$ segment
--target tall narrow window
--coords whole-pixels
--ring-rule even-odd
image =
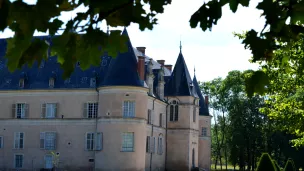
[[[150,136],[147,136],[146,143],[146,152],[149,153],[150,153],[150,142],[151,144]]]
[[[16,103],[18,104],[13,104],[13,113],[15,116],[15,118],[19,118],[19,119],[23,118],[27,118],[26,117],[28,110],[28,104],[22,103]]]
[[[173,100],[170,104],[170,121],[178,121],[179,114],[178,110],[179,110],[178,106],[178,102],[175,100]]]
[[[0,149],[3,148],[3,136],[0,136]]]
[[[45,169],[52,169],[53,167],[53,156],[51,155],[46,155],[45,158]]]
[[[193,122],[196,122],[196,106],[194,106],[193,109]]]
[[[98,103],[88,103],[88,118],[96,118],[97,116],[98,107]]]
[[[135,101],[124,101],[123,104],[123,116],[126,117],[135,117]]]
[[[202,136],[207,136],[207,128],[206,127],[202,127]]]
[[[14,148],[17,149],[23,149],[24,145],[24,133],[22,132],[15,132],[14,137]]]
[[[45,118],[55,118],[57,109],[57,104],[55,103],[47,103],[46,106],[46,113]]]
[[[160,113],[159,118],[159,126],[162,127],[163,125],[163,117],[162,113]]]
[[[134,150],[134,132],[125,132],[123,133],[122,134],[122,151],[125,152],[133,152]]]
[[[151,119],[152,121],[152,112],[149,108],[148,111],[148,124],[152,124]]]
[[[84,103],[84,107],[83,114],[85,118],[96,118],[98,113],[98,104],[97,102],[95,103]]]
[[[50,88],[54,88],[55,79],[54,78],[50,78],[49,81],[49,86]]]
[[[86,133],[86,150],[102,150],[102,133],[100,132],[96,132],[98,133]]]
[[[14,157],[14,164],[15,168],[18,168],[16,169],[21,168],[23,167],[23,155],[21,154],[16,154]]]
[[[24,79],[22,77],[19,81],[19,88],[24,88]]]
[[[87,133],[86,136],[86,150],[93,150],[94,148],[94,133]]]
[[[158,138],[158,153],[159,155],[163,154],[163,141],[162,143],[163,139],[161,134]]]
[[[41,149],[50,150],[55,150],[56,148],[56,132],[41,132],[40,135],[40,147]]]

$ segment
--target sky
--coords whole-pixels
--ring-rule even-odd
[[[259,65],[252,64],[248,61],[251,56],[251,52],[244,49],[244,46],[238,38],[234,37],[232,33],[236,32],[240,33],[247,30],[254,29],[258,31],[262,30],[265,20],[260,18],[261,12],[255,8],[258,3],[258,0],[252,0],[248,8],[238,6],[238,10],[235,14],[231,12],[227,4],[222,11],[222,17],[212,29],[212,31],[203,31],[199,28],[191,29],[189,22],[191,15],[205,2],[201,0],[174,0],[171,4],[165,7],[164,14],[157,14],[158,24],[154,26],[153,30],[148,30],[140,31],[137,24],[132,24],[127,28],[133,47],[143,46],[146,47],[146,55],[156,60],[164,59],[166,64],[170,64],[174,65],[180,51],[179,47],[181,41],[182,47],[182,52],[192,77],[194,74],[194,67],[196,76],[199,81],[208,81],[218,77],[224,77],[232,70],[238,70],[257,69]],[[0,38],[4,38],[14,36],[10,30],[6,30],[0,33]],[[76,15],[74,11],[73,13],[63,13],[60,19],[67,20]],[[35,0],[23,0],[29,3],[35,3]],[[85,8],[81,8],[76,10],[81,12]],[[106,25],[102,25],[102,29],[106,29]],[[36,35],[41,35],[41,33],[36,33]]]

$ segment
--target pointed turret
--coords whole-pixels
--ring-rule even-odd
[[[193,82],[194,88],[198,97],[199,97],[199,104],[200,108],[199,111],[199,115],[205,116],[209,116],[209,112],[208,107],[203,96],[199,87],[199,85],[197,81],[196,77],[194,74]]]
[[[137,60],[134,52],[132,46],[132,45],[127,31],[125,27],[121,35],[123,35],[127,36],[127,41],[128,51],[124,53],[119,53],[116,59],[112,59],[109,70],[108,70],[103,83],[104,86],[143,86],[143,81],[141,81],[137,70]]]
[[[192,83],[192,80],[189,73],[188,69],[181,51],[180,52],[178,58],[174,67],[174,69],[166,86],[165,96],[194,96],[193,91],[191,87]]]

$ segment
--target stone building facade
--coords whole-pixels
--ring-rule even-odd
[[[128,42],[128,52],[119,54],[115,59],[105,55],[101,57],[101,62],[99,66],[93,66],[83,72],[78,66],[82,64],[76,63],[75,70],[70,77],[64,81],[61,76],[63,72],[58,63],[56,56],[51,56],[39,65],[36,62],[32,68],[25,66],[21,69],[11,73],[7,70],[5,57],[6,39],[0,39],[0,170],[32,170],[49,169],[53,167],[62,168],[69,170],[131,171],[156,170],[175,170],[185,171],[195,167],[210,169],[211,153],[211,146],[210,131],[211,117],[208,111],[208,98],[201,95],[196,78],[191,78],[181,51],[180,52],[173,70],[171,65],[166,65],[164,60],[155,61],[145,54],[145,47],[133,48],[130,38]],[[44,36],[39,38],[51,41],[50,37]],[[128,35],[126,28],[122,33]]]

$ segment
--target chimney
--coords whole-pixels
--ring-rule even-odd
[[[172,65],[164,65],[168,70],[172,71]]]
[[[138,60],[137,67],[140,79],[143,80],[144,80],[145,66],[145,57],[141,56],[138,56]]]
[[[209,97],[207,96],[205,96],[205,103],[208,107],[209,103]]]
[[[157,60],[158,63],[162,65],[160,66],[164,66],[165,62],[165,60]]]
[[[144,55],[145,55],[145,51],[146,47],[136,47],[136,49],[142,53]]]

